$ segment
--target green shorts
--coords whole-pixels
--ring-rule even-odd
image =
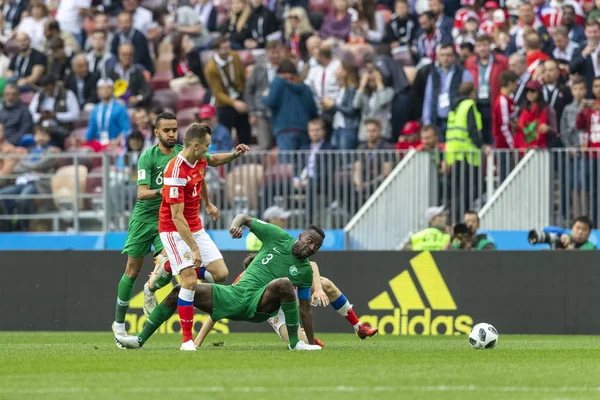
[[[232,320],[258,323],[266,321],[277,314],[279,310],[276,310],[272,313],[265,313],[256,311],[260,302],[260,300],[267,286],[266,284],[262,289],[249,291],[248,288],[244,288],[237,286],[212,284],[212,290],[213,310],[211,316],[214,322],[226,318]]]
[[[141,258],[147,255],[151,250],[152,246],[154,246],[154,255],[159,253],[163,250],[163,245],[158,232],[158,223],[146,223],[135,220],[130,220],[128,228],[128,233],[122,254],[126,254],[133,258]]]

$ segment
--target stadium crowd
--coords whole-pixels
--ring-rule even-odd
[[[473,174],[479,174],[480,160],[493,149],[515,150],[521,156],[527,149],[570,148],[574,157],[569,161],[589,183],[598,173],[597,155],[577,157],[577,150],[600,148],[600,3],[587,0],[480,1],[476,0],[309,0],[190,0],[186,1],[126,0],[8,0],[1,4],[0,90],[3,98],[0,114],[0,155],[29,154],[25,159],[0,158],[0,195],[26,195],[51,192],[49,177],[60,165],[48,160],[47,154],[63,152],[110,152],[117,166],[135,180],[135,155],[156,143],[152,123],[159,112],[172,111],[177,115],[181,132],[193,121],[207,122],[213,129],[211,151],[230,151],[236,142],[250,144],[256,149],[305,150],[307,154],[287,179],[289,184],[269,183],[275,192],[283,186],[307,187],[324,177],[317,176],[315,153],[325,150],[360,150],[372,156],[355,160],[351,179],[355,192],[366,192],[365,199],[389,173],[400,156],[377,156],[380,150],[448,150],[438,162],[440,173],[459,178],[461,187],[468,186]],[[33,211],[31,199],[0,201],[3,213]],[[497,171],[508,171],[517,160],[508,156],[498,159]],[[360,169],[377,159],[369,177]],[[464,193],[481,193],[481,188],[466,187]],[[471,209],[475,199],[470,197],[462,209]],[[595,186],[586,189],[597,197]]]

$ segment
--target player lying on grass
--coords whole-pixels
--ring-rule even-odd
[[[310,261],[313,272],[313,285],[312,304],[316,306],[320,305],[324,307],[329,304],[354,327],[356,333],[362,339],[373,336],[378,332],[378,328],[373,328],[367,323],[361,323],[354,312],[351,305],[347,299],[332,281],[324,277],[320,277],[319,269],[316,262]],[[290,342],[285,324],[285,316],[282,310],[280,309],[277,316],[268,319],[268,321],[280,338],[286,342]],[[199,348],[214,325],[214,321],[209,317],[203,325],[197,337],[194,342]],[[242,264],[244,270],[234,281],[234,285],[241,279],[250,263],[254,260],[257,254],[249,254],[244,260]],[[324,343],[315,337],[315,343],[324,348]],[[299,336],[301,340],[305,340],[304,332],[300,329]]]
[[[138,186],[137,193],[139,198],[130,221],[127,240],[123,253],[128,254],[128,260],[125,273],[119,282],[115,322],[112,324],[115,336],[125,334],[124,318],[132,295],[135,281],[143,265],[143,258],[154,245],[157,269],[170,268],[158,230],[158,216],[162,200],[163,172],[168,163],[181,152],[182,146],[176,144],[178,134],[177,121],[172,113],[162,113],[157,117],[154,132],[160,142],[143,153],[138,162]],[[208,247],[204,252],[210,254],[198,270],[198,277],[210,281],[224,281],[228,274],[226,265],[210,239],[202,241],[203,247]],[[239,145],[234,153],[205,156],[207,165],[218,166],[225,164],[242,155],[249,149],[246,145]],[[202,182],[201,194],[207,214],[214,219],[219,218],[219,210],[210,202],[206,185]],[[154,286],[145,286],[144,292],[148,293],[166,285],[171,281],[171,275],[160,277]],[[156,304],[155,296],[145,296],[146,301],[154,302],[152,309]],[[150,305],[144,303],[144,310]]]
[[[280,228],[249,216],[241,214],[234,218],[230,230],[232,237],[236,239],[242,238],[242,226],[247,226],[262,241],[263,245],[256,257],[250,264],[245,273],[235,286],[228,286],[205,284],[197,285],[193,299],[195,307],[210,314],[214,321],[226,318],[233,320],[252,322],[263,322],[276,315],[281,307],[285,316],[289,340],[289,348],[293,350],[321,350],[319,346],[314,344],[314,336],[312,318],[311,295],[313,272],[308,258],[315,254],[321,246],[326,234],[317,226],[313,225],[306,228],[296,240]],[[168,320],[174,312],[180,289],[176,287],[153,311],[139,336],[120,336],[114,339],[119,346],[135,349],[140,348],[164,321]],[[308,342],[300,341],[298,337],[299,319],[301,319]],[[298,287],[298,296],[300,307],[300,317],[294,287]]]

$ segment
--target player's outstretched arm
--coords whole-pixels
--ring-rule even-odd
[[[314,339],[313,319],[312,312],[312,308],[310,300],[299,300],[299,308],[301,321],[309,344],[315,344]]]
[[[210,316],[209,316],[205,322],[202,326],[200,331],[197,336],[194,342],[196,346],[196,347],[200,347],[208,334],[213,327],[215,323]]]
[[[311,261],[310,263],[313,271],[313,277],[312,290],[311,303],[315,305],[320,305],[324,307],[329,304],[329,300],[327,294],[324,292],[321,281],[321,278],[318,266],[316,262]]]
[[[243,144],[239,144],[236,148],[234,152],[230,153],[216,154],[210,155],[210,157],[207,157],[207,162],[209,166],[215,167],[223,165],[230,162],[239,157],[243,156],[249,149],[248,145]]]
[[[138,186],[137,187],[137,196],[138,200],[147,200],[154,199],[158,197],[161,197],[161,189],[150,189],[149,185],[140,185]]]
[[[246,226],[250,228],[253,219],[251,216],[244,214],[238,214],[233,220],[231,224],[230,231],[232,238],[237,239],[242,237],[243,231],[241,227]]]

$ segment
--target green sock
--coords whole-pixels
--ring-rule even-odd
[[[124,323],[126,314],[130,301],[132,297],[135,280],[131,280],[128,276],[124,274],[121,279],[118,286],[118,296],[117,300],[116,309],[115,321],[118,323]]]
[[[290,346],[293,350],[299,341],[298,335],[299,321],[299,312],[297,302],[293,301],[294,302],[281,302],[281,307],[284,313],[286,321],[286,325],[288,333]]]
[[[140,348],[144,344],[157,329],[175,313],[176,309],[170,309],[161,302],[150,314],[146,323],[142,331],[138,336],[138,340],[140,344]]]
[[[162,288],[172,281],[172,274],[165,272],[157,281],[153,287],[149,288],[150,292],[154,292]]]

